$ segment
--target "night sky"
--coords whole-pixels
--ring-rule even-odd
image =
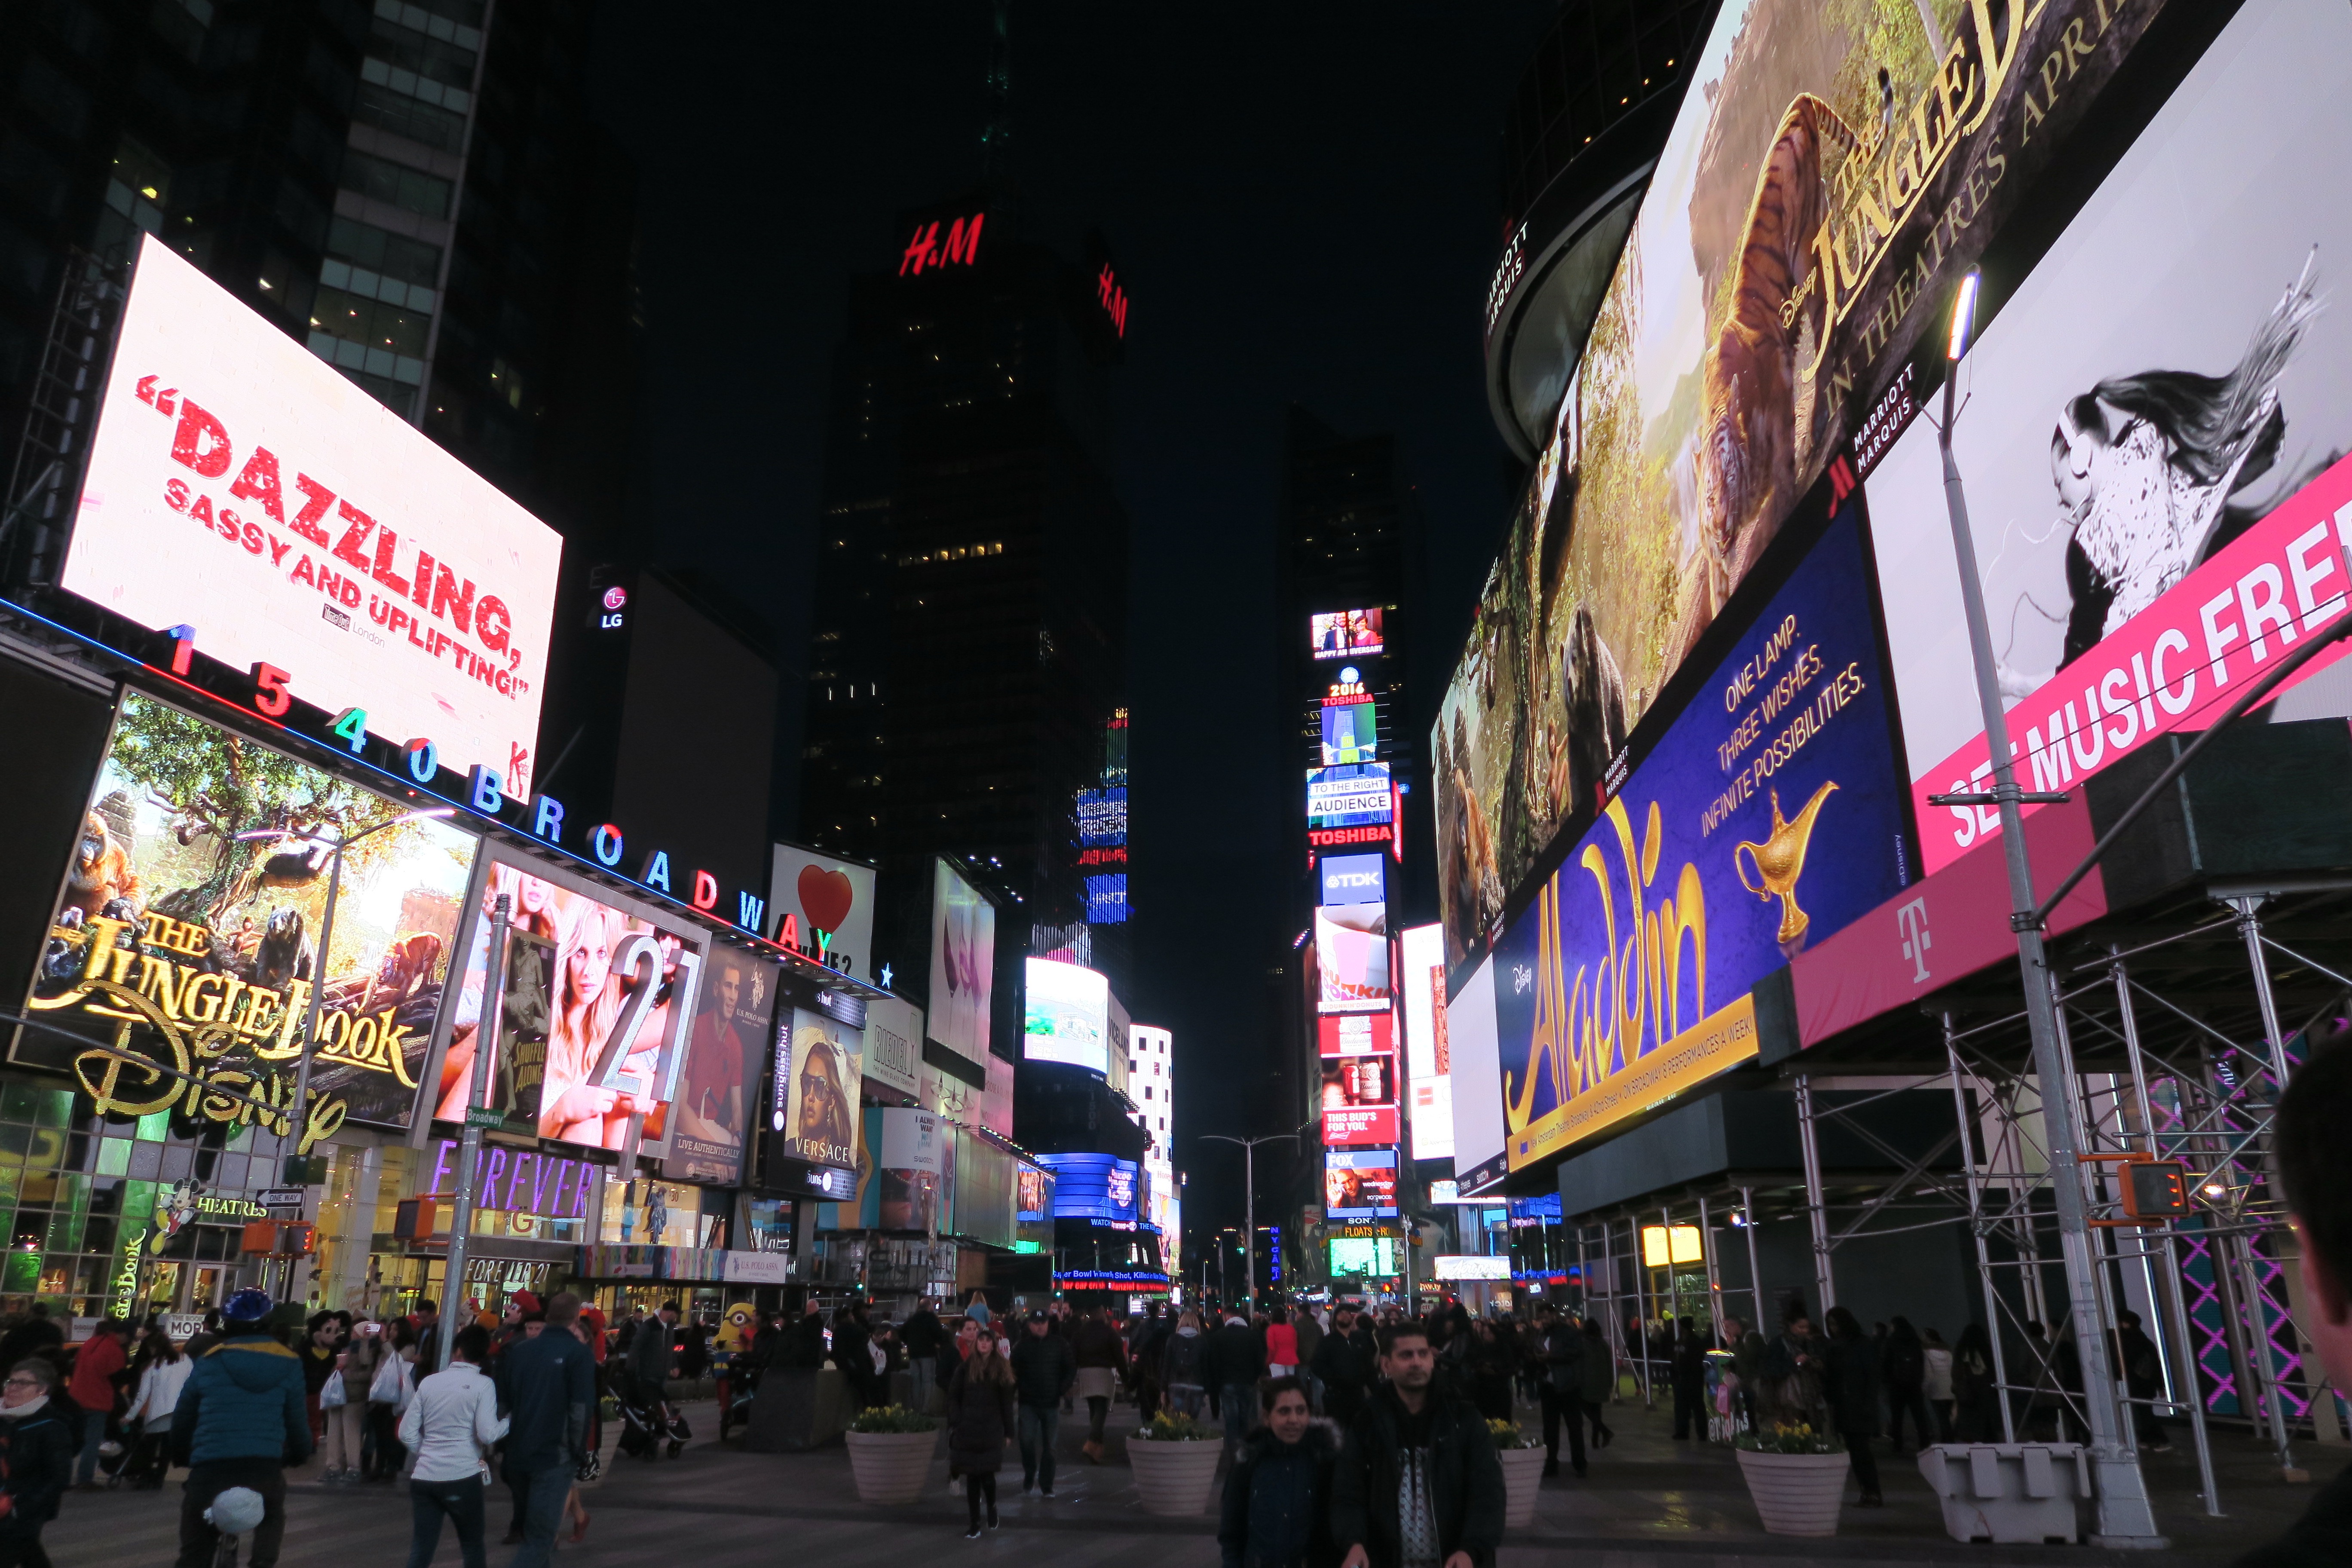
[[[1192,1172],[1187,1230],[1240,1220],[1239,1152],[1197,1134],[1283,1131],[1244,1088],[1274,1046],[1265,971],[1291,956],[1276,849],[1279,816],[1302,809],[1276,703],[1272,581],[1284,409],[1297,401],[1345,433],[1397,435],[1428,525],[1431,594],[1422,614],[1444,651],[1415,660],[1423,731],[1438,697],[1423,672],[1449,665],[1504,519],[1512,469],[1485,405],[1480,310],[1501,237],[1496,145],[1507,98],[1555,6],[1544,0],[1476,5],[1015,5],[1012,24],[1013,139],[1009,163],[1034,233],[1076,258],[1087,226],[1104,229],[1131,299],[1113,470],[1134,527],[1129,669],[1136,972],[1125,995],[1133,1016],[1175,1032],[1178,1167]],[[635,158],[646,363],[634,513],[654,559],[717,571],[757,602],[775,626],[790,686],[803,667],[828,369],[851,275],[896,265],[895,213],[977,184],[988,46],[987,0],[840,6],[606,6],[590,76],[597,112]]]

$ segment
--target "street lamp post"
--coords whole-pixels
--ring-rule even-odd
[[[2019,791],[1963,487],[1952,447],[1959,365],[1969,345],[1980,279],[1974,268],[1962,278],[1952,310],[1939,442],[1948,509],[1981,714],[1994,773],[1991,793],[1931,796],[1932,804],[1998,806],[2034,1067],[2040,1083],[2049,1163],[2096,1486],[2097,1529],[2095,1544],[2155,1549],[2168,1544],[2157,1530],[2136,1456],[2125,1447],[2097,1306],[2101,1294],[2089,1237],[2088,1215],[2074,1119],[2074,1097],[2069,1057],[2059,1038],[2053,990],[2021,818],[2021,805],[2063,800],[2064,795]]]
[[[1244,1300],[1246,1307],[1255,1307],[1255,1211],[1254,1155],[1255,1146],[1262,1142],[1288,1140],[1295,1142],[1299,1134],[1292,1132],[1245,1138],[1211,1134],[1202,1135],[1208,1139],[1234,1143],[1244,1148],[1245,1156],[1245,1216],[1244,1231]]]
[[[440,1345],[436,1365],[448,1367],[459,1321],[458,1303],[464,1300],[464,1278],[473,1211],[473,1197],[481,1154],[482,1129],[477,1112],[486,1098],[491,1058],[500,1039],[511,895],[500,892],[496,897],[486,960],[483,1003],[477,1031],[461,1141],[439,1321]]]

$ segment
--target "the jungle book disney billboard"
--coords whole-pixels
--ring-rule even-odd
[[[1902,384],[1916,347],[1940,322],[1955,280],[2021,207],[2046,215],[2080,131],[2115,111],[2104,90],[2156,21],[2183,8],[2154,0],[1727,0],[1693,67],[1693,79],[1481,603],[1431,741],[1449,984],[1457,989],[1556,839],[1587,821],[1612,762],[1694,647],[1780,533],[1793,506]]]
[[[196,1084],[76,1044],[50,1030],[16,1030],[12,1061],[72,1072],[103,1113],[251,1123],[263,1113],[205,1087],[290,1109],[304,1020],[315,988],[325,987],[303,1148],[351,1121],[399,1128],[408,1125],[425,1070],[477,840],[437,819],[419,818],[371,831],[411,810],[152,698],[125,695],[27,1003],[28,1016],[200,1079]],[[368,834],[344,853],[330,953],[318,954],[334,841]]]
[[[1495,998],[1510,1167],[1536,1162],[1758,1054],[1750,987],[1805,948],[1878,905],[1909,880],[1905,794],[1895,760],[1895,716],[1872,614],[1872,574],[1856,500],[1849,496],[1838,516],[1568,857],[1508,926],[1495,949]]]

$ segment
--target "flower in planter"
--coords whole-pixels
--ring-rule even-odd
[[[1830,1455],[1845,1453],[1844,1445],[1832,1435],[1817,1431],[1808,1423],[1775,1424],[1768,1429],[1745,1431],[1736,1436],[1735,1446],[1740,1449],[1752,1452],[1790,1455]]]
[[[1538,1438],[1524,1432],[1516,1422],[1507,1419],[1489,1419],[1486,1423],[1497,1451],[1534,1448],[1541,1446]]]
[[[1222,1436],[1222,1432],[1213,1432],[1190,1415],[1163,1411],[1156,1414],[1150,1423],[1137,1433],[1138,1437],[1150,1441],[1204,1441]]]
[[[863,1408],[849,1425],[848,1431],[864,1435],[927,1433],[938,1429],[939,1422],[907,1406],[894,1405]]]

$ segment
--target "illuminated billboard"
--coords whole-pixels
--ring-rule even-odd
[[[859,1104],[862,1087],[862,1037],[823,1013],[792,1007],[787,1054],[781,1051],[779,1067],[786,1096],[781,1130],[792,1156],[816,1165],[852,1170],[858,1169]]]
[[[2343,610],[2352,463],[2330,461],[2352,446],[2352,313],[2336,299],[2352,261],[2352,205],[2310,199],[2311,153],[2352,132],[2352,100],[2322,82],[2352,47],[2352,16],[2337,6],[2245,5],[1969,348],[1953,445],[1976,527],[1978,561],[2023,789],[2065,792],[2167,733],[2206,729],[2252,683]],[[2000,831],[1995,808],[1929,806],[1929,793],[1990,791],[1990,752],[1982,732],[1933,426],[1922,418],[1895,443],[1865,479],[1926,871],[1935,872]],[[2339,647],[2306,664],[2268,711],[2280,720],[2345,716],[2352,708]]]
[[[1858,498],[1849,494],[1797,568],[1588,831],[1496,942],[1496,1012],[1511,1169],[1534,1163],[1757,1055],[1753,984],[1905,887],[1911,860],[1890,690],[1881,668]]]
[[[1386,897],[1384,858],[1378,853],[1326,857],[1318,861],[1318,875],[1320,889],[1319,902],[1326,906],[1382,902]]]
[[[740,1180],[750,1115],[756,1114],[756,1074],[764,1064],[771,1019],[779,989],[777,966],[770,961],[722,944],[709,955],[696,999],[688,1046],[677,1100],[672,1103],[669,1147],[663,1174],[676,1180],[734,1184]]]
[[[1451,1088],[1454,1166],[1461,1191],[1474,1194],[1500,1181],[1506,1173],[1506,1120],[1503,1108],[1496,1023],[1495,962],[1490,954],[1449,999],[1446,1014],[1448,1041],[1453,1067]]]
[[[1097,972],[1059,961],[1032,957],[1025,960],[1025,988],[1024,1056],[1028,1060],[1068,1063],[1107,1076],[1110,1070],[1109,995],[1107,979]]]
[[[1090,875],[1083,879],[1087,908],[1087,923],[1093,924],[1125,923],[1129,919],[1129,883],[1127,872]]]
[[[204,1083],[289,1105],[306,1016],[315,987],[324,987],[304,1149],[349,1121],[408,1127],[426,1064],[478,841],[438,819],[405,817],[411,810],[149,697],[127,693],[95,784],[25,1011],[54,1028],[16,1030],[11,1060],[74,1075],[104,1115],[170,1115],[182,1129],[251,1120],[239,1103],[205,1095]],[[318,958],[334,841],[367,835],[344,856],[330,952]],[[190,1083],[75,1044],[75,1036],[199,1078]],[[39,746],[19,749],[19,765],[35,765]]]
[[[1342,703],[1327,703],[1321,710],[1321,761],[1325,767],[1367,763],[1377,760],[1377,729],[1374,702],[1368,699]]]
[[[1385,905],[1381,902],[1318,907],[1315,917],[1316,958],[1319,982],[1318,1010],[1323,1013],[1387,1011],[1390,1006],[1389,946],[1385,924]]]
[[[1335,1149],[1325,1152],[1325,1217],[1331,1222],[1398,1218],[1397,1153],[1393,1149],[1355,1150]]]
[[[808,952],[845,973],[867,978],[873,975],[872,936],[877,871],[873,866],[784,843],[773,844],[767,932],[786,945]]]
[[[1393,1054],[1322,1058],[1318,1096],[1324,1141],[1328,1148],[1398,1143],[1399,1115],[1396,1101],[1397,1076]]]
[[[1055,1218],[1079,1218],[1116,1225],[1136,1224],[1141,1186],[1139,1163],[1103,1153],[1038,1154],[1035,1160],[1054,1175],[1051,1196]]]
[[[1382,763],[1310,769],[1307,774],[1307,806],[1309,829],[1339,829],[1387,826],[1392,821],[1394,800],[1390,769]]]
[[[995,911],[993,904],[944,858],[936,858],[930,925],[931,951],[926,1026],[929,1037],[971,1060],[980,1060],[989,1054],[994,953]]]
[[[1399,1239],[1391,1237],[1337,1237],[1328,1240],[1328,1273],[1333,1277],[1391,1278],[1399,1274]]]
[[[1325,1058],[1392,1052],[1394,1048],[1394,1024],[1391,1013],[1327,1015],[1318,1018],[1319,1055]]]
[[[2107,89],[2158,19],[2195,8],[2160,1],[1858,6],[1856,23],[1829,22],[1818,0],[1726,0],[1690,67],[1691,80],[1494,566],[1429,742],[1449,973],[1458,984],[1507,907],[1517,907],[1559,837],[1586,825],[1628,741],[1806,496],[1906,389],[1916,350],[1940,329],[1955,282],[2021,209],[2054,223],[2075,195],[2061,185],[2100,153],[2074,153],[2078,131],[2111,131]],[[2113,269],[2117,307],[2169,256],[2195,248],[2168,218]],[[2040,435],[2010,453],[2048,452],[2049,407]],[[2237,157],[2196,189],[2249,173]],[[1980,529],[2007,523],[1978,506]],[[2273,295],[2294,272],[2264,279]],[[2200,295],[2190,310],[2215,320]]]
[[[1454,1153],[1452,1079],[1441,928],[1433,924],[1409,928],[1401,933],[1399,989],[1406,1045],[1406,1083],[1412,1157],[1417,1160],[1450,1159]]]
[[[288,672],[290,691],[325,710],[362,709],[367,730],[397,742],[429,737],[446,763],[490,768],[513,797],[530,796],[561,548],[559,535],[151,235],[143,237],[112,359],[60,583],[68,590],[147,627],[193,626],[197,649],[236,669],[265,663]]]
[[[1433,1277],[1443,1282],[1507,1282],[1511,1279],[1510,1258],[1507,1256],[1456,1255],[1439,1255],[1433,1258]]]
[[[1128,832],[1128,791],[1124,786],[1080,791],[1076,795],[1076,816],[1081,847],[1109,847],[1126,844]]]
[[[1376,606],[1312,615],[1310,618],[1310,639],[1315,660],[1377,656],[1384,653],[1384,607]]]
[[[638,1147],[649,1155],[664,1153],[669,1136],[667,1099],[682,1080],[687,1030],[678,1026],[678,1005],[693,1007],[699,994],[705,937],[698,926],[656,927],[640,906],[616,907],[586,891],[591,885],[552,868],[499,861],[493,866],[472,923],[449,1040],[436,1084],[436,1118],[454,1123],[464,1120],[483,1008],[486,961],[495,901],[501,894],[511,900],[510,934],[501,1011],[501,1037],[491,1058],[488,1108],[501,1111],[509,1126],[551,1139],[620,1151],[629,1145],[632,1119],[640,1119]]]

